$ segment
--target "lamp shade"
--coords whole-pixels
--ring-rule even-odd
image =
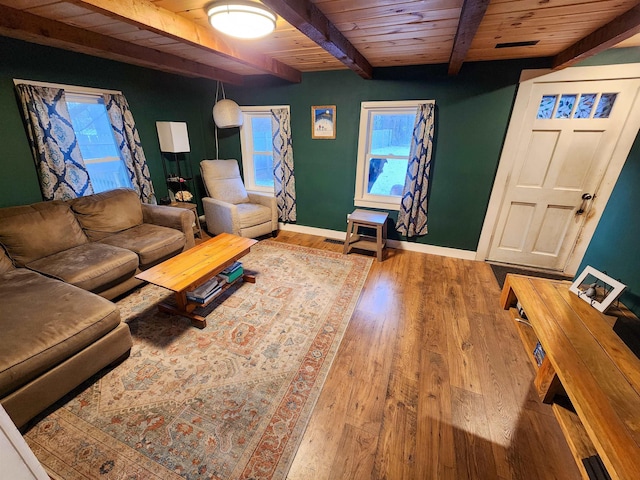
[[[229,128],[238,127],[243,124],[243,115],[237,103],[228,99],[222,99],[215,104],[212,112],[214,121],[218,128]]]
[[[156,122],[156,127],[157,129],[161,152],[181,153],[186,152],[190,152],[190,147],[187,128],[187,124],[184,122]]]

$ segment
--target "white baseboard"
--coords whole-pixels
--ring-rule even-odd
[[[472,251],[411,242],[392,240],[387,240],[388,247],[397,249],[462,259],[469,260],[476,260],[476,252]],[[294,224],[289,224],[279,223],[279,230],[288,231],[324,237],[344,242],[346,234],[346,230],[344,232]]]

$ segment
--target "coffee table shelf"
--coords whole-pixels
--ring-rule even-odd
[[[227,233],[223,233],[137,275],[137,278],[173,291],[176,305],[163,302],[157,306],[160,311],[176,314],[189,318],[194,326],[201,328],[206,328],[206,319],[193,311],[198,307],[205,307],[210,301],[205,304],[189,301],[185,293],[196,288],[209,280],[249,252],[251,247],[258,242],[253,239],[245,238]],[[255,276],[246,273],[240,278],[249,283],[255,283]],[[221,287],[224,291],[236,282],[232,282]]]
[[[210,304],[224,292],[232,286],[243,281],[249,283],[255,283],[255,276],[250,274],[244,274],[231,282],[223,284],[218,294],[214,296],[205,302],[198,302],[187,299],[187,305],[194,305],[195,308],[202,308],[206,307]],[[194,314],[193,314],[195,316],[204,319]]]

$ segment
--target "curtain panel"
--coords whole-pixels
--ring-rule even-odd
[[[428,234],[427,221],[427,201],[433,144],[435,103],[427,103],[418,106],[411,144],[407,171],[396,228],[400,234],[410,237]]]
[[[139,195],[142,202],[155,204],[156,200],[154,190],[145,156],[134,120],[126,98],[121,94],[104,94],[103,97],[113,130],[115,140],[130,177],[132,185]]]
[[[277,202],[279,220],[283,222],[296,222],[296,199],[292,141],[291,135],[290,116],[289,110],[285,108],[271,110],[272,117],[273,151],[274,190]]]
[[[28,137],[39,179],[43,200],[64,200],[92,194],[93,190],[88,173],[81,154],[68,110],[63,89],[37,86],[17,83],[16,88],[19,96]]]

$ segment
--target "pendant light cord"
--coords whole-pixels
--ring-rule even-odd
[[[226,99],[224,88],[224,84],[217,80],[216,87],[216,92],[214,106],[214,108],[218,101],[219,91],[221,86],[222,94],[222,99]],[[214,119],[214,131],[215,141],[216,155],[216,159],[219,159],[219,147],[218,132],[218,128]]]

